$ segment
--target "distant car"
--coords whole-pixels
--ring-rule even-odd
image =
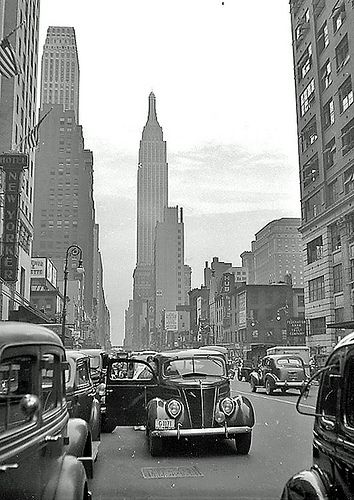
[[[315,373],[305,387],[297,403],[297,408],[300,413],[315,416],[313,435],[313,464],[311,468],[297,473],[287,482],[282,494],[282,500],[295,500],[302,499],[321,500],[326,499],[335,500],[354,499],[354,332],[343,338],[337,345],[327,360],[326,365]],[[319,381],[316,409],[312,410],[306,399],[311,383]]]
[[[249,360],[242,360],[240,364],[237,369],[237,377],[239,381],[242,381],[243,379],[247,382],[251,381],[250,380],[250,375],[254,368],[253,362]]]
[[[49,329],[37,325],[15,322],[0,322],[0,472],[1,478],[0,497],[7,500],[29,499],[68,500],[82,500],[91,498],[84,466],[80,460],[85,461],[85,445],[89,431],[86,422],[81,419],[70,419],[67,408],[63,373],[67,365],[64,348],[58,336]]]
[[[307,380],[304,363],[300,356],[283,354],[281,355],[271,355],[263,357],[257,370],[252,371],[250,375],[250,383],[252,392],[256,392],[257,388],[265,388],[267,394],[271,395],[274,390],[279,390],[284,393],[289,389],[298,389],[300,392]]]
[[[251,446],[252,429],[255,421],[253,406],[245,396],[231,396],[230,383],[226,358],[222,353],[211,350],[192,349],[157,353],[149,363],[128,357],[109,358],[107,372],[107,395],[106,399],[107,415],[107,424],[112,430],[118,425],[145,425],[151,456],[159,455],[172,440],[192,437],[211,437],[235,440],[236,447],[238,454],[247,454]]]
[[[97,457],[98,449],[100,441],[101,421],[100,408],[100,403],[96,395],[96,389],[92,381],[90,373],[90,362],[89,357],[80,351],[70,350],[66,350],[66,357],[69,364],[69,368],[66,372],[66,397],[70,416],[76,418],[80,418],[86,421],[89,429],[89,433],[85,447],[86,453],[86,467],[89,477],[93,477],[93,464]]]

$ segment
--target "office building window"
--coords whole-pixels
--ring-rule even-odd
[[[325,22],[320,29],[317,35],[317,44],[319,53],[321,53],[329,44],[329,34],[328,29],[327,22]]]
[[[325,276],[321,276],[319,277],[309,281],[308,283],[309,291],[309,302],[320,300],[325,298],[324,277]]]
[[[321,259],[323,255],[323,243],[322,236],[319,236],[307,244],[307,264],[310,264],[316,261]]]
[[[344,320],[344,308],[339,308],[335,309],[335,321],[336,323],[345,321]]]
[[[320,85],[321,91],[323,91],[328,88],[331,83],[332,83],[331,70],[331,63],[329,59],[328,59],[323,67],[321,68],[320,73]]]
[[[345,194],[347,194],[354,191],[354,166],[352,166],[344,172],[344,190]]]
[[[321,213],[321,202],[322,204],[321,196],[321,192],[319,191],[316,193],[307,200],[306,199],[304,210],[304,217],[307,222]]]
[[[331,242],[331,248],[332,252],[341,249],[341,237],[339,225],[336,223],[329,225],[330,236]]]
[[[350,281],[354,281],[354,259],[352,259],[350,260],[350,264],[349,275]]]
[[[301,133],[301,148],[302,152],[303,152],[316,141],[318,137],[317,134],[317,127],[316,118],[314,117],[304,128]]]
[[[329,206],[333,204],[338,200],[339,196],[339,186],[338,179],[336,179],[327,185],[327,206]]]
[[[353,93],[352,86],[351,77],[349,76],[339,89],[339,103],[340,111],[341,113],[347,109],[353,102]]]
[[[304,55],[301,58],[299,62],[297,67],[298,73],[298,80],[301,81],[306,75],[310,70],[312,66],[312,49],[311,44],[310,44],[305,51]]]
[[[342,150],[342,154],[345,155],[346,154],[353,148],[354,144],[354,119],[353,119],[348,122],[346,126],[341,129]]]
[[[334,33],[341,27],[345,19],[346,15],[344,2],[343,1],[341,5],[336,5],[334,10],[333,21],[333,29]]]
[[[309,334],[312,335],[317,335],[322,334],[326,332],[326,317],[320,317],[316,318],[310,319],[310,329]]]
[[[341,70],[341,69],[348,61],[350,57],[349,50],[348,40],[348,36],[346,35],[345,35],[340,42],[336,48],[335,51],[336,64],[337,72]]]
[[[326,129],[331,125],[333,124],[335,120],[334,103],[332,98],[324,105],[323,109],[323,113],[324,129]]]
[[[310,108],[311,104],[315,97],[315,83],[313,78],[300,96],[300,106],[301,116],[305,116],[304,115]]]
[[[336,158],[336,147],[335,138],[332,138],[325,146],[323,157],[324,159],[324,167],[327,169],[331,167],[335,164]]]
[[[306,187],[317,179],[319,175],[319,162],[317,152],[309,161],[304,164],[303,169],[303,182],[305,187]]]
[[[334,289],[334,293],[337,293],[343,291],[343,277],[342,264],[339,264],[333,267],[333,277]]]

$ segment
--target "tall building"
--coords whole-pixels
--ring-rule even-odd
[[[75,31],[73,27],[64,27],[52,26],[48,28],[42,56],[41,75],[41,107],[45,104],[62,104],[64,110],[74,110],[76,122],[79,123],[79,62],[76,42]]]
[[[164,222],[157,222],[156,230],[155,253],[155,271],[156,295],[155,324],[158,327],[163,317],[163,311],[175,311],[177,305],[181,305],[186,303],[184,264],[184,234],[183,211],[177,207],[167,207],[165,210]]]
[[[18,312],[20,307],[31,308],[29,303],[30,293],[31,256],[33,229],[33,186],[35,171],[35,151],[25,139],[37,123],[36,110],[38,56],[39,0],[29,0],[25,3],[21,0],[0,0],[0,40],[4,38],[17,27],[9,39],[17,58],[21,73],[14,77],[6,78],[0,75],[0,152],[20,152],[29,154],[28,166],[18,176],[17,181],[15,205],[12,206],[11,213],[16,213],[15,220],[9,221],[10,212],[3,209],[8,199],[7,192],[8,188],[3,168],[0,178],[1,182],[2,201],[0,211],[0,229],[2,245],[0,319],[10,319],[12,310]],[[11,236],[14,246],[10,249],[12,257],[11,268],[8,273],[4,273],[3,258],[6,257],[4,243],[6,243],[4,235],[4,228],[9,228],[10,224],[13,229]],[[15,191],[12,187],[12,196]],[[16,317],[21,320],[21,315]]]
[[[80,325],[75,325],[75,330],[80,330],[82,337],[91,346],[109,344],[109,314],[105,302],[103,289],[102,264],[98,238],[98,227],[95,223],[95,210],[93,194],[93,152],[85,148],[82,126],[78,123],[79,109],[79,67],[74,28],[68,27],[49,27],[42,58],[40,116],[52,109],[45,120],[45,125],[39,129],[39,144],[36,161],[36,173],[34,191],[35,198],[34,211],[34,235],[33,256],[50,257],[58,270],[58,280],[63,286],[63,271],[67,256],[69,266],[68,289],[76,290],[78,282],[83,298],[85,313],[80,319]],[[71,245],[77,245],[81,248],[85,273],[80,275],[76,271],[79,256],[73,257],[68,250]],[[103,332],[103,327],[108,329]]]
[[[354,11],[352,2],[341,0],[290,0],[297,116],[300,184],[302,217],[301,230],[303,236],[305,260],[304,276],[306,317],[308,322],[308,341],[313,353],[324,359],[343,332],[325,325],[352,320],[354,312],[354,212],[353,208],[354,192],[354,110],[353,101]]]
[[[255,239],[252,243],[252,251],[254,258],[254,275],[256,284],[266,284],[283,282],[291,277],[293,285],[299,287],[303,286],[303,252],[301,234],[299,231],[300,219],[296,218],[282,218],[270,222],[255,234]]]
[[[166,143],[163,139],[163,131],[157,120],[155,95],[151,91],[148,102],[148,117],[142,133],[142,138],[140,142],[137,178],[137,263],[133,275],[134,323],[132,343],[133,347],[137,347],[143,344],[142,335],[148,336],[146,329],[147,324],[153,328],[155,313],[155,284],[154,249],[156,224],[163,221],[165,209],[168,203],[168,166],[166,156]],[[145,310],[150,318],[145,318]],[[139,333],[144,329],[145,333]]]

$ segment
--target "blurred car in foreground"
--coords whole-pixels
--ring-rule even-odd
[[[289,389],[297,389],[301,391],[307,379],[305,368],[302,358],[298,356],[282,354],[283,355],[269,355],[262,358],[259,368],[251,372],[250,377],[250,383],[252,392],[256,392],[257,388],[265,388],[266,394],[271,395],[274,390],[280,390],[284,393]]]
[[[70,419],[67,408],[63,373],[67,366],[64,349],[58,336],[49,329],[37,325],[14,322],[0,322],[0,497],[7,500],[30,499],[53,499],[81,500],[90,498],[86,473],[83,465],[80,460],[85,461],[85,445],[88,434],[87,423],[80,419]]]
[[[236,447],[238,454],[247,454],[251,448],[252,430],[255,420],[253,407],[247,398],[240,395],[232,397],[230,391],[230,381],[226,358],[222,353],[211,350],[190,349],[190,350],[170,351],[156,354],[150,362],[127,357],[111,358],[108,363],[107,380],[107,423],[112,430],[118,425],[145,425],[151,456],[162,454],[164,447],[170,447],[174,439],[211,437],[235,440]],[[139,365],[145,366],[143,371]]]
[[[299,413],[315,416],[313,436],[313,464],[310,470],[305,470],[296,474],[287,482],[282,494],[282,500],[296,500],[301,499],[322,500],[326,499],[335,500],[354,499],[354,333],[348,335],[339,342],[327,360],[326,365],[315,373],[302,391],[297,403]],[[316,408],[312,409],[307,402],[307,397],[310,385],[319,381],[319,387]]]
[[[66,396],[70,417],[75,418],[80,418],[86,421],[89,431],[85,445],[85,452],[86,470],[88,471],[89,477],[93,477],[93,464],[96,460],[100,441],[101,418],[100,411],[100,403],[96,396],[96,389],[92,381],[90,373],[90,362],[89,357],[80,351],[72,350],[66,350],[66,356],[69,366],[66,372]]]

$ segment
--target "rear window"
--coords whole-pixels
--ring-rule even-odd
[[[288,357],[284,358],[281,358],[277,360],[277,364],[278,366],[291,367],[302,367],[302,361],[299,359],[297,358]]]

